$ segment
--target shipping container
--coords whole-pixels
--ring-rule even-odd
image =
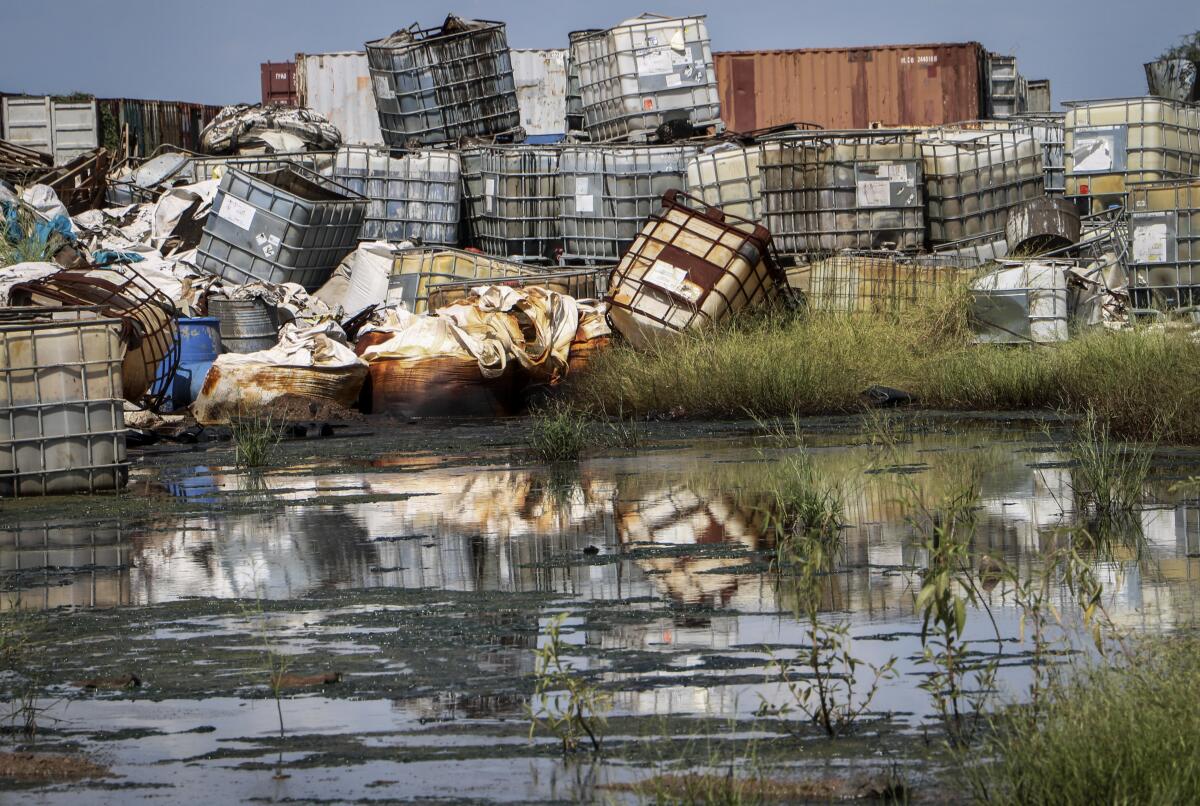
[[[1027,81],[1027,113],[1046,113],[1052,110],[1051,84],[1049,79],[1035,79]]]
[[[130,99],[97,99],[101,144],[118,154],[124,153],[127,126],[130,156],[146,158],[164,146],[199,152],[201,130],[220,112],[220,106],[184,102]]]
[[[937,125],[989,116],[987,51],[977,42],[960,43],[875,46],[856,48],[723,52],[714,55],[723,117],[730,130],[747,131],[807,120],[828,129],[855,129],[876,126],[910,126]]]
[[[298,105],[320,114],[340,130],[344,144],[384,145],[367,59],[366,52],[335,52],[318,54],[296,54],[295,82]]]
[[[3,139],[52,157],[56,166],[65,164],[80,154],[98,147],[96,100],[92,98],[70,99],[47,96],[23,96],[13,95],[3,97],[0,107],[0,118],[3,122]]]
[[[268,62],[260,64],[261,80],[261,97],[263,105],[280,104],[291,106],[297,106],[297,95],[295,87],[295,80],[296,62]]]
[[[566,97],[567,93],[567,49],[543,50],[511,49],[510,54],[521,122],[527,136],[542,137],[558,134],[565,134],[567,113]]]

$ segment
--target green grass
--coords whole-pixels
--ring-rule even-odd
[[[1200,636],[1175,636],[1145,639],[1121,665],[1089,667],[1052,693],[1036,720],[1027,705],[1009,710],[981,756],[994,760],[975,769],[972,776],[980,801],[1003,804],[1100,803],[1190,803],[1200,797],[1200,666],[1194,662],[1200,650]]]
[[[269,464],[282,437],[286,428],[286,422],[273,418],[270,413],[256,413],[232,418],[230,422],[231,434],[235,450],[235,462],[243,468],[260,468]]]
[[[584,413],[558,401],[552,401],[532,413],[529,441],[530,449],[538,459],[548,462],[577,461],[583,453],[595,440],[592,422]]]
[[[1066,343],[1050,346],[973,345],[970,341],[966,303],[957,292],[896,315],[781,314],[747,320],[731,327],[668,338],[642,352],[620,344],[599,355],[572,388],[573,399],[581,407],[639,415],[675,411],[690,417],[739,418],[750,412],[761,417],[850,413],[862,410],[861,393],[875,383],[899,388],[916,395],[923,408],[985,411],[1045,409],[1081,414],[1091,409],[1115,438],[1200,444],[1200,409],[1192,404],[1200,390],[1200,346],[1185,331],[1143,328],[1116,332],[1096,329]]]

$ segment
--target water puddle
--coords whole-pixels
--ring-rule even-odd
[[[779,728],[754,716],[763,702],[779,702],[780,685],[766,674],[772,654],[790,658],[809,640],[786,577],[774,572],[775,548],[763,498],[796,450],[740,436],[550,467],[499,461],[469,465],[429,451],[335,457],[251,475],[215,465],[145,465],[138,474],[161,486],[172,505],[149,517],[78,519],[67,506],[52,518],[0,516],[2,607],[53,620],[63,640],[45,651],[50,673],[45,718],[49,742],[75,742],[113,768],[126,797],[151,799],[187,787],[249,799],[450,797],[517,802],[597,796],[593,786],[644,778],[663,742],[696,759],[698,738],[712,731],[743,741],[781,741]],[[876,763],[909,763],[914,732],[931,714],[914,599],[929,560],[904,497],[947,495],[968,472],[981,477],[970,560],[979,573],[984,606],[968,615],[966,636],[999,660],[998,685],[1016,697],[1032,676],[1011,583],[990,578],[987,568],[1001,562],[1031,574],[1076,521],[1072,463],[1043,433],[976,425],[910,435],[886,456],[860,434],[832,432],[806,438],[815,469],[839,483],[845,502],[844,548],[820,590],[822,617],[846,624],[860,659],[879,665],[895,657],[898,676],[882,686],[872,710],[893,714],[872,738]],[[1194,616],[1200,575],[1200,500],[1172,490],[1172,481],[1200,471],[1200,461],[1183,454],[1157,463],[1137,521],[1090,561],[1114,621],[1131,628],[1160,631]],[[529,742],[527,712],[535,660],[554,613],[571,611],[562,631],[576,668],[592,672],[612,698],[609,741],[620,750],[600,765],[563,764],[548,737]],[[337,670],[342,682],[286,693],[282,739],[264,660],[264,641],[300,675]],[[141,688],[81,694],[71,681],[136,671]],[[43,787],[39,799],[105,798],[112,792],[86,783]],[[809,754],[822,769],[847,763],[842,750]],[[1052,595],[1066,613],[1071,593],[1060,582]],[[282,759],[288,778],[271,777]]]

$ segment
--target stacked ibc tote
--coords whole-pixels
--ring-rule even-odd
[[[1129,295],[1134,309],[1162,309],[1195,305],[1200,299],[1200,273],[1196,262],[1200,230],[1197,212],[1197,185],[1200,175],[1200,106],[1167,98],[1149,96],[1068,103],[1065,121],[1065,175],[1066,195],[1075,199],[1082,210],[1093,214],[1123,208],[1128,218],[1127,250]]]

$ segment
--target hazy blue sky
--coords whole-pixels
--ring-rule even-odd
[[[567,31],[588,27],[606,27],[646,10],[672,14],[705,13],[714,51],[979,40],[990,50],[1017,54],[1019,69],[1027,78],[1051,78],[1054,101],[1145,94],[1142,66],[1186,32],[1200,29],[1200,0],[1092,0],[1085,2],[1046,0],[907,0],[723,0],[510,1],[458,0],[454,3],[375,0],[110,0],[61,0],[41,3],[0,0],[0,91],[40,94],[84,91],[103,97],[132,97],[222,103],[259,100],[259,62],[289,60],[297,52],[360,50],[363,42],[412,23],[437,25],[447,12],[506,21],[511,47],[565,47]]]

